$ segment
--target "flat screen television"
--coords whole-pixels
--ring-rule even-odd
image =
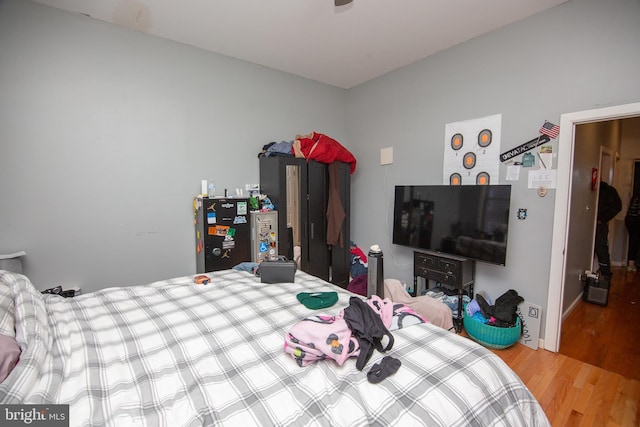
[[[464,185],[460,186],[442,185],[400,185],[395,187],[393,231],[393,243],[421,250],[436,252],[445,255],[451,255],[493,264],[506,265],[507,244],[511,190],[511,185]]]

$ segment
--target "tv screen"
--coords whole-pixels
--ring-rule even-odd
[[[511,185],[465,185],[461,186],[441,185],[403,185],[395,187],[394,219],[393,226],[393,243],[421,250],[437,252],[446,255],[453,255],[484,262],[502,265],[506,264],[507,243],[511,189]]]

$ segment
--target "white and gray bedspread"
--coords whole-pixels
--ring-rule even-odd
[[[0,282],[11,289],[15,302],[16,338],[23,352],[17,366],[0,386],[0,403],[57,403],[70,404],[70,425],[155,426],[265,425],[388,426],[549,426],[548,420],[535,398],[511,369],[492,352],[467,339],[430,324],[421,324],[394,331],[395,344],[388,354],[374,353],[362,372],[356,369],[354,357],[341,366],[327,359],[302,368],[283,350],[284,336],[291,327],[304,318],[318,313],[297,302],[296,293],[335,290],[340,296],[337,304],[320,312],[336,315],[353,294],[299,271],[293,284],[264,284],[247,272],[229,270],[209,274],[213,281],[207,285],[193,284],[193,275],[140,286],[111,288],[71,298],[40,294],[24,276],[0,271]],[[392,355],[403,362],[398,372],[377,384],[368,383],[366,372],[385,355]]]

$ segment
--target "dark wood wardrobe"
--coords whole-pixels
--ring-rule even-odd
[[[330,165],[311,160],[291,157],[274,156],[260,158],[260,183],[261,193],[268,196],[278,212],[279,254],[293,258],[294,246],[299,246],[301,254],[301,270],[342,287],[346,287],[349,281],[350,261],[350,164],[341,162],[333,163],[335,183],[330,181]],[[327,213],[332,187],[335,195],[334,200],[340,200],[345,216],[340,229],[342,245],[338,242],[332,245],[327,243],[328,222]]]

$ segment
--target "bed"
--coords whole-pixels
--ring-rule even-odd
[[[298,270],[293,284],[264,284],[249,272],[228,270],[208,274],[212,280],[206,285],[195,284],[192,275],[140,286],[110,288],[70,298],[40,294],[25,276],[0,270],[0,284],[4,289],[4,307],[14,315],[15,339],[21,350],[20,360],[0,385],[0,404],[69,404],[69,425],[155,426],[264,425],[362,426],[366,425],[491,426],[549,426],[548,421],[538,402],[513,371],[497,355],[469,340],[427,322],[393,331],[394,345],[388,353],[375,352],[363,370],[358,370],[352,357],[339,367],[333,360],[324,360],[302,367],[283,350],[284,336],[293,325],[319,312],[307,308],[296,299],[298,292],[338,292],[338,303],[322,311],[332,315],[349,305],[351,293]],[[367,380],[367,370],[389,354],[403,363],[397,372],[375,385]]]

